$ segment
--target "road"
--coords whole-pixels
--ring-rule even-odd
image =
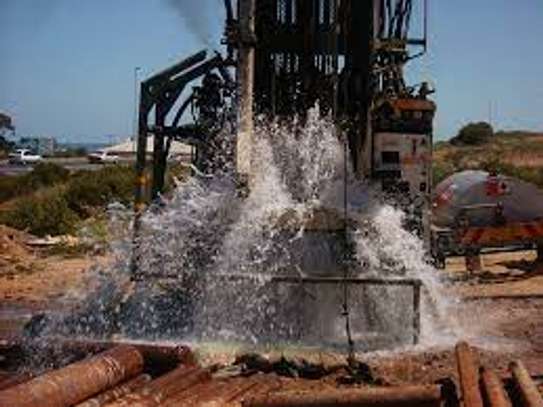
[[[42,162],[46,162],[58,164],[71,171],[86,170],[97,170],[103,168],[103,164],[90,164],[85,157],[78,157],[74,158],[47,158]],[[8,176],[25,174],[33,170],[31,165],[22,166],[24,165],[10,165],[7,160],[0,160],[0,176]],[[120,161],[123,163],[129,164],[133,161],[129,159]]]

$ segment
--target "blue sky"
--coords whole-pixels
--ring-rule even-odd
[[[221,0],[0,0],[0,109],[13,114],[20,135],[52,135],[64,141],[108,141],[107,135],[126,135],[132,132],[134,112],[134,67],[141,66],[141,78],[162,68],[220,38]],[[543,2],[539,0],[430,0],[431,12],[430,21],[431,41],[429,54],[412,65],[408,76],[414,81],[431,80],[437,88],[438,116],[436,122],[436,138],[447,138],[455,134],[459,127],[469,121],[488,119],[490,109],[496,128],[543,130]],[[186,16],[174,4],[188,3],[198,8],[201,17]]]

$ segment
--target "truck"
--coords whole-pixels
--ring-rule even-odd
[[[17,149],[14,153],[10,153],[8,157],[9,163],[13,165],[21,165],[34,164],[39,162],[43,160],[41,156],[37,154],[32,154],[31,150],[25,149]]]
[[[437,266],[444,268],[447,257],[465,256],[467,268],[473,272],[480,268],[479,254],[504,251],[529,250],[536,249],[540,260],[543,256],[543,192],[534,185],[521,180],[493,172],[468,170],[454,174],[443,181],[436,186],[432,202],[431,244],[433,257]]]

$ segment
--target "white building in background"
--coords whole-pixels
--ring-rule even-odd
[[[169,153],[169,159],[187,162],[190,162],[193,152],[193,147],[187,144],[176,141],[172,141]],[[123,157],[128,157],[135,156],[137,149],[137,142],[131,138],[121,143],[104,148],[103,150],[110,154],[117,155]],[[154,136],[147,137],[146,151],[148,155],[152,155],[154,150]]]
[[[24,137],[20,139],[18,144],[22,148],[28,149],[37,154],[44,156],[53,156],[57,148],[57,143],[55,138],[51,137]]]

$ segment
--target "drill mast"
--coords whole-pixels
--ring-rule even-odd
[[[250,175],[250,154],[254,113],[274,116],[302,115],[318,102],[323,112],[332,114],[347,134],[354,172],[359,176],[380,181],[385,190],[400,190],[410,196],[420,195],[429,196],[431,182],[429,168],[432,139],[432,127],[435,105],[425,97],[432,92],[424,82],[419,89],[405,85],[404,64],[425,52],[427,44],[427,0],[239,0],[235,2],[224,0],[226,15],[224,42],[227,48],[226,56],[216,55],[208,60],[205,52],[200,52],[142,83],[139,128],[138,168],[140,183],[138,200],[141,204],[145,198],[144,185],[146,138],[154,134],[152,197],[158,196],[162,190],[168,146],[173,139],[194,144],[196,151],[196,165],[205,172],[217,153],[217,129],[225,128],[220,122],[237,121],[235,164],[241,179]],[[202,82],[183,103],[170,124],[165,121],[186,85],[203,77]],[[190,105],[195,113],[193,124],[180,124],[180,118]],[[421,26],[419,38],[411,35],[413,23]],[[234,104],[239,107],[238,116],[226,113]],[[154,126],[148,125],[149,113],[155,109]],[[236,73],[234,78],[229,78],[232,71]]]

